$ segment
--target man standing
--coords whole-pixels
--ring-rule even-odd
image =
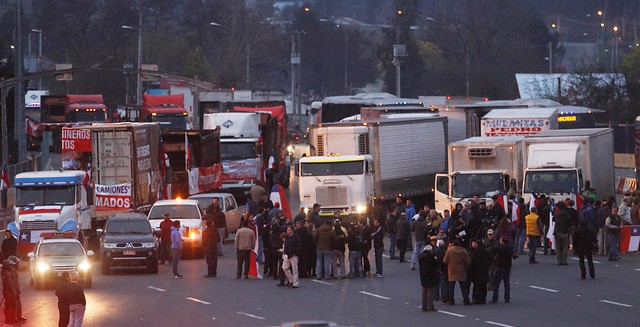
[[[539,262],[535,258],[537,248],[540,244],[540,239],[542,227],[542,224],[537,213],[537,208],[532,206],[530,214],[525,217],[527,234],[529,241],[528,245],[529,251],[529,263],[534,264]]]
[[[316,276],[318,280],[330,277],[330,262],[333,244],[337,241],[337,237],[331,226],[331,220],[328,218],[322,226],[318,230],[315,236],[315,239],[317,247],[316,272]]]
[[[294,217],[293,222],[294,226],[298,221],[300,221],[304,222],[305,218],[306,218],[305,209],[306,208],[302,207],[300,208],[300,212]]]
[[[399,259],[400,263],[405,262],[405,254],[407,250],[410,232],[410,225],[408,221],[405,213],[401,213],[400,218],[397,223],[397,238],[396,242],[398,247],[399,253]]]
[[[333,251],[332,260],[332,272],[334,277],[337,278],[339,277],[346,278],[345,248],[346,239],[347,231],[342,225],[340,219],[335,219],[333,228],[337,238],[333,246],[332,253]]]
[[[417,258],[420,253],[423,249],[425,245],[425,231],[427,227],[427,222],[424,216],[420,215],[418,219],[413,221],[411,224],[411,228],[415,234],[414,238],[415,240],[415,244],[414,249],[410,263],[411,270],[415,270],[415,267],[417,262]]]
[[[436,311],[433,303],[435,294],[436,294],[438,283],[438,279],[439,263],[435,256],[432,252],[433,248],[430,244],[424,247],[424,248],[418,259],[419,265],[421,285],[422,287],[422,311]]]
[[[309,219],[314,225],[316,229],[318,229],[323,225],[323,221],[319,213],[321,205],[317,203],[315,203],[312,208],[312,210],[309,214]]]
[[[581,279],[586,279],[586,270],[584,261],[586,256],[587,261],[588,261],[590,277],[593,279],[595,278],[595,269],[593,261],[592,253],[594,241],[596,240],[596,236],[589,229],[585,221],[583,220],[579,222],[579,223],[573,235],[573,245],[574,253],[579,256],[579,263],[581,274]]]
[[[223,247],[226,234],[226,227],[227,229],[226,220],[226,215],[221,209],[219,205],[215,205],[212,210],[213,222],[213,226],[218,233],[217,254],[219,256],[223,256]],[[213,198],[216,199],[218,198]]]
[[[381,278],[383,275],[383,266],[382,255],[384,248],[384,230],[382,227],[381,221],[378,219],[374,219],[374,231],[371,235],[373,241],[375,257],[376,269],[376,273],[373,277]]]
[[[4,262],[2,266],[2,271],[1,275],[5,308],[4,307],[5,321],[6,324],[23,322],[27,320],[26,318],[22,317],[22,309],[20,295],[21,294],[17,270],[17,266],[20,260],[17,256],[9,256]]]
[[[349,278],[354,278],[361,277],[361,257],[362,239],[361,232],[358,227],[351,224],[349,229],[348,234],[347,242],[349,250],[349,261],[350,265]]]
[[[607,245],[609,258],[608,261],[617,261],[621,259],[619,250],[620,238],[620,231],[622,223],[622,218],[618,214],[618,207],[612,207],[610,214],[605,221],[605,226],[607,233]]]
[[[55,293],[58,299],[59,319],[58,327],[67,327],[70,321],[69,304],[65,292],[67,285],[70,281],[70,273],[65,271],[61,274],[61,278],[57,286]]]
[[[81,285],[79,283],[79,275],[77,271],[75,271],[70,273],[70,283],[68,283],[65,292],[69,305],[70,318],[70,322],[69,327],[81,327],[86,308],[86,300],[84,292]]]
[[[248,228],[248,220],[243,220],[241,224],[241,228],[236,232],[235,239],[235,244],[237,252],[237,268],[236,279],[240,279],[243,272],[243,264],[244,266],[244,275],[245,279],[248,279],[248,274],[250,266],[250,252],[254,248],[255,244],[255,234],[252,230]]]
[[[178,272],[178,265],[180,260],[183,243],[182,237],[180,231],[180,220],[175,220],[171,229],[171,254],[173,258],[172,266],[173,270],[174,278],[179,279],[183,277]]]
[[[455,305],[454,297],[455,283],[458,282],[462,292],[464,305],[470,304],[469,297],[469,286],[467,280],[467,272],[470,267],[470,258],[465,248],[461,247],[461,241],[457,238],[450,246],[446,252],[443,261],[447,266],[449,281],[449,293],[450,298],[449,305]]]
[[[490,264],[490,254],[481,241],[473,238],[471,242],[472,247],[470,255],[471,263],[468,280],[473,284],[472,303],[477,304],[486,304],[487,286]]]
[[[397,260],[396,252],[396,243],[397,235],[396,233],[397,229],[398,213],[397,209],[393,209],[390,214],[390,216],[387,222],[387,233],[390,239],[389,252],[390,260]]]
[[[298,235],[294,234],[293,226],[289,225],[286,229],[286,233],[287,235],[284,241],[283,262],[282,268],[287,279],[289,284],[285,285],[294,288],[299,288],[298,277],[298,255],[301,250],[301,242]]]
[[[173,222],[170,218],[170,214],[167,212],[165,212],[163,221],[160,224],[160,237],[159,260],[159,264],[164,264],[165,261],[170,262],[172,261],[171,254],[171,230],[173,226]]]
[[[202,238],[203,248],[205,252],[205,258],[207,266],[207,274],[203,277],[216,277],[217,273],[217,265],[218,247],[219,235],[217,230],[213,227],[211,219],[205,221],[206,228],[202,234]]]
[[[505,303],[510,303],[510,272],[512,264],[513,251],[509,245],[509,240],[506,236],[500,239],[500,245],[492,249],[492,254],[495,260],[496,270],[493,285],[493,294],[491,303],[497,303],[498,301],[500,284],[503,280],[505,289],[504,296]],[[531,212],[535,212],[533,207]],[[539,235],[538,237],[538,243],[539,241]]]
[[[372,229],[367,223],[368,218],[364,218],[359,220],[359,225],[362,232],[363,244],[361,252],[361,259],[363,263],[363,272],[365,276],[370,276],[371,272],[371,267],[368,255],[371,249],[372,245]]]
[[[1,247],[2,255],[3,257],[0,259],[4,260],[9,257],[12,256],[17,256],[17,240],[14,236],[12,232],[9,230],[5,230],[5,238],[2,243]]]
[[[559,202],[557,205],[560,210],[555,220],[554,234],[555,238],[556,256],[558,265],[567,265],[567,259],[569,248],[569,237],[570,231],[573,225],[573,218],[565,207],[563,202]]]

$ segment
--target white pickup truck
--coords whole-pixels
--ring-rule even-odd
[[[240,228],[240,223],[245,211],[243,207],[239,207],[233,195],[229,193],[201,193],[190,196],[188,199],[197,200],[203,211],[212,203],[213,198],[217,198],[222,211],[226,214],[227,234],[234,233]]]

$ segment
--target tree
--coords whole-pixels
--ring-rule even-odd
[[[199,79],[207,80],[209,77],[211,69],[211,66],[205,57],[200,47],[196,47],[191,50],[187,56],[186,62],[183,69],[183,75],[189,77]]]
[[[632,121],[636,116],[640,115],[640,47],[636,47],[623,58],[623,62],[620,68],[624,74],[626,79],[630,103],[629,114],[632,115],[626,118]]]

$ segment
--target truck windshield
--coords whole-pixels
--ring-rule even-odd
[[[75,118],[74,122],[105,122],[106,120],[106,113],[102,111],[89,112],[83,111],[74,112]]]
[[[525,176],[524,193],[530,193],[534,191],[540,193],[573,193],[577,188],[577,172],[574,170],[546,170],[542,171],[527,171]]]
[[[256,158],[256,144],[252,142],[243,143],[233,142],[227,143],[225,142],[220,144],[221,150],[221,156],[222,160],[234,160]]]
[[[472,197],[476,195],[483,197],[491,196],[497,191],[503,190],[504,186],[503,179],[503,175],[499,173],[493,173],[491,174],[462,174],[454,175],[453,178],[452,189],[454,197],[465,198]]]
[[[75,204],[75,186],[69,186],[34,187],[18,187],[16,193],[16,206],[20,207],[30,205],[71,205]]]
[[[110,221],[107,227],[106,234],[111,235],[134,234],[151,234],[150,226],[147,220],[137,219],[132,220],[114,220]]]
[[[187,116],[181,115],[157,115],[152,117],[152,122],[160,122],[161,126],[161,129],[187,129]]]
[[[307,163],[302,163],[301,168],[301,176],[316,176],[339,175],[364,175],[364,166],[363,161],[350,161],[348,162],[329,162]]]
[[[181,205],[178,204],[174,205],[164,205],[154,206],[151,210],[148,216],[150,220],[157,219],[164,219],[164,214],[168,212],[172,220],[181,219],[201,219],[199,206],[195,205]]]

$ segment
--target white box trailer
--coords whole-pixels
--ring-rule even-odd
[[[468,202],[476,195],[480,197],[482,201],[491,202],[491,196],[497,192],[519,195],[519,186],[522,182],[523,176],[522,136],[506,136],[504,137],[473,137],[461,141],[450,143],[448,147],[448,173],[436,175],[435,200],[435,208],[440,212],[446,209],[451,211],[456,203]]]
[[[417,196],[429,194],[433,192],[435,174],[446,169],[447,125],[447,119],[442,117],[433,117],[414,119],[390,119],[374,120],[365,122],[361,121],[341,122],[310,126],[310,142],[312,155],[320,156],[359,155],[371,155],[373,159],[374,193],[376,198],[384,200],[393,200],[397,195],[408,196]]]
[[[586,129],[549,130],[535,135],[526,137],[523,144],[524,150],[525,173],[523,187],[523,194],[525,201],[529,201],[532,193],[545,194],[557,201],[562,201],[569,198],[575,201],[578,193],[584,191],[588,184],[595,189],[600,197],[607,197],[615,194],[614,185],[613,130],[609,128],[593,128]]]
[[[538,134],[543,131],[558,129],[558,117],[557,108],[515,108],[513,109],[494,109],[482,117],[481,122],[481,136],[495,137],[496,136],[508,136],[515,135],[522,136]]]

